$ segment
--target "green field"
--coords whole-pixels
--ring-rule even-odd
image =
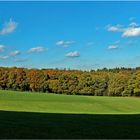
[[[130,97],[105,97],[83,96],[74,96],[51,94],[36,93],[8,91],[0,91],[0,138],[61,138],[59,139],[66,138],[112,138],[140,138],[140,98]]]

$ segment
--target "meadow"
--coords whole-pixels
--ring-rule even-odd
[[[112,138],[140,138],[140,132],[139,134],[140,126],[140,99],[135,97],[113,97],[85,96],[67,95],[55,94],[47,93],[49,94],[38,93],[11,91],[5,90],[1,90],[0,93],[0,138],[55,138],[55,139],[60,138],[60,139],[65,138]]]

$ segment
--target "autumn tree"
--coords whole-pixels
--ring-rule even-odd
[[[39,70],[33,69],[28,72],[28,77],[29,89],[32,91],[37,91],[46,92],[48,87],[47,83],[48,75],[41,70]]]
[[[0,68],[0,89],[7,89],[8,77],[9,70],[6,68]]]

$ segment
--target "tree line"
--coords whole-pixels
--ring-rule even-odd
[[[72,70],[46,69],[35,69],[19,68],[13,67],[9,68],[5,67],[0,67],[0,89],[6,90],[27,91],[35,92],[48,93],[64,94],[73,95],[80,95],[101,96],[140,96],[140,68],[121,68],[107,69],[107,68],[95,70],[87,71],[76,70]]]

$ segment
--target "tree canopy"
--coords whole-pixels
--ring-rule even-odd
[[[53,69],[35,69],[19,68],[13,67],[9,68],[5,67],[0,67],[0,89],[6,90],[8,89],[12,90],[25,91],[29,91],[45,93],[67,94],[71,95],[75,95],[106,96],[140,96],[140,69],[139,67],[134,69],[128,68],[119,68],[109,69],[105,68],[101,69],[88,71],[74,70],[69,70],[63,69],[65,70]]]

